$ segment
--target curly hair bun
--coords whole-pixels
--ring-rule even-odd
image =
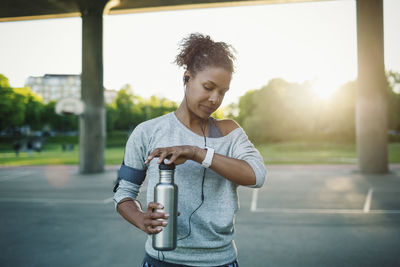
[[[234,72],[234,67],[233,62],[236,58],[233,54],[235,51],[233,47],[223,42],[214,42],[209,36],[198,33],[194,33],[183,39],[180,45],[180,53],[176,56],[175,63],[179,66],[184,67],[194,75],[197,72],[202,70],[206,67],[221,67],[231,72]]]

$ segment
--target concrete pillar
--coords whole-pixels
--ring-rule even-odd
[[[105,126],[104,90],[103,83],[103,11],[107,0],[96,1],[82,0],[80,3],[82,18],[82,63],[81,86],[81,96],[82,100],[85,104],[85,111],[80,120],[80,173],[95,173],[104,171],[104,158],[105,136],[106,135]]]
[[[387,127],[387,98],[384,59],[383,16],[383,0],[356,0],[357,16],[357,33],[358,55],[358,76],[357,89],[356,112],[356,136],[358,164],[359,170],[364,173],[386,173],[388,170]]]

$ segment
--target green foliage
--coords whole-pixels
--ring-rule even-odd
[[[130,86],[127,85],[119,91],[116,98],[114,102],[116,113],[114,124],[114,128],[120,130],[125,129],[129,129],[134,127],[145,119],[144,115],[140,106],[139,105],[141,101],[139,96],[135,96],[132,91]]]
[[[0,129],[5,129],[9,127],[19,126],[23,124],[25,117],[26,106],[25,105],[25,96],[21,94],[16,93],[9,85],[8,79],[5,76],[0,74],[0,111],[1,109],[0,116]]]
[[[14,88],[10,87],[8,80],[5,76],[0,74],[0,111],[1,109],[0,118],[0,129],[12,128],[13,127],[25,125],[30,125],[32,129],[37,130],[42,128],[43,124],[41,118],[44,107],[41,97],[35,94],[28,88]]]
[[[224,114],[226,118],[233,119],[237,119],[237,118],[239,114],[239,107],[238,103],[232,102],[234,103],[229,104],[223,111]]]
[[[265,86],[259,90],[248,91],[239,101],[239,107],[240,111],[237,120],[244,127],[250,138],[256,142],[292,140],[301,139],[315,132],[316,128],[321,127],[318,123],[318,114],[317,109],[323,108],[317,102],[316,97],[309,84],[288,83],[282,79],[273,79]]]
[[[0,74],[0,130],[19,126],[28,125],[34,130],[40,130],[44,128],[48,128],[58,131],[77,131],[79,119],[77,116],[59,115],[55,113],[55,109],[56,101],[51,101],[44,105],[42,99],[28,88],[14,88],[10,87],[8,80],[5,76]],[[174,111],[177,107],[176,103],[165,98],[160,98],[153,96],[148,99],[144,99],[140,96],[134,95],[129,85],[127,85],[119,91],[114,102],[105,106],[106,112],[106,127],[108,132],[116,130],[131,130],[143,121]]]
[[[115,121],[117,117],[117,113],[116,109],[114,105],[107,104],[105,105],[106,111],[106,130],[107,132],[111,132],[114,131],[114,127]]]
[[[218,108],[215,112],[211,114],[212,117],[216,119],[223,119],[226,117],[224,116],[226,108]]]
[[[142,122],[174,111],[177,107],[176,103],[165,98],[159,98],[155,96],[151,96],[148,100],[134,94],[129,85],[127,85],[119,91],[114,102],[107,111],[111,112],[109,119],[113,121],[113,130],[123,130],[132,129]]]
[[[152,96],[148,99],[143,99],[139,105],[144,112],[145,114],[145,120],[147,120],[153,118],[158,117],[176,110],[178,105],[174,102],[165,98],[159,98],[155,96]]]
[[[239,124],[243,125],[246,119],[252,117],[253,114],[256,106],[257,100],[256,98],[258,94],[258,90],[249,90],[241,97],[240,97],[238,105],[239,113],[236,119],[237,120]]]
[[[8,78],[1,74],[0,75],[0,88],[10,88],[10,87],[9,83]]]
[[[252,140],[259,143],[267,141],[314,140],[330,140],[353,141],[354,137],[355,83],[349,83],[343,86],[328,100],[321,99],[314,93],[310,83],[306,83],[300,84],[287,82],[282,79],[273,79],[265,86],[259,90],[248,91],[245,95],[240,98],[239,105],[240,112],[236,119],[244,128]]]
[[[43,123],[41,119],[43,111],[45,106],[43,102],[41,97],[37,95],[28,88],[13,88],[14,92],[23,96],[24,97],[25,111],[24,121],[23,121],[22,125],[28,125],[34,130],[41,130],[43,127]]]
[[[130,133],[129,131],[112,131],[114,132],[107,133],[106,142],[106,147],[110,148],[111,147],[125,147],[127,141],[129,137]]]
[[[268,141],[318,141],[316,140],[354,142],[355,136],[356,82],[348,82],[335,91],[329,99],[320,99],[313,91],[310,83],[290,83],[280,79],[273,79],[265,86],[258,90],[249,91],[241,97],[238,103],[239,113],[235,118],[243,127],[254,142],[262,143]],[[388,128],[394,132],[400,133],[400,74],[389,71],[387,75],[388,85]],[[391,141],[396,141],[395,136],[391,136]]]
[[[388,87],[388,127],[390,130],[397,131],[400,135],[400,73],[397,73],[390,71],[387,73]],[[400,141],[400,137],[399,139],[396,141]],[[394,137],[390,138],[394,139]]]
[[[240,125],[245,129],[251,140],[258,143],[274,141],[315,141],[320,140],[353,142],[355,138],[355,116],[356,82],[349,82],[341,87],[328,99],[321,99],[313,91],[311,83],[307,82],[301,84],[288,82],[282,79],[273,79],[265,86],[258,90],[247,91],[240,99],[238,103],[233,103],[226,107],[216,111],[212,116],[218,119],[226,117],[237,120]],[[39,130],[45,127],[59,131],[77,131],[79,118],[75,116],[62,116],[55,113],[55,101],[44,104],[41,98],[33,93],[29,88],[12,88],[7,78],[0,74],[0,130],[17,126],[28,125],[34,130]],[[106,124],[107,132],[120,131],[128,132],[142,122],[176,110],[178,104],[167,99],[154,96],[146,99],[134,94],[130,86],[126,85],[118,93],[113,103],[105,105],[106,113]],[[388,99],[388,127],[393,132],[400,132],[400,73],[389,71],[387,75],[388,85],[387,91]],[[390,141],[396,141],[399,136],[390,136]]]
[[[52,130],[61,131],[76,131],[78,128],[78,120],[79,120],[78,116],[60,115],[59,115],[55,113],[55,109],[56,101],[51,101],[45,105],[42,112],[41,121],[42,121],[44,125],[48,125]]]

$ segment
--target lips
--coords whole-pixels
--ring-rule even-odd
[[[212,113],[216,110],[214,108],[202,105],[200,105],[200,108],[204,111],[211,114]]]

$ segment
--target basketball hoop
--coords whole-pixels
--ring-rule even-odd
[[[66,98],[59,100],[56,105],[55,108],[56,113],[60,115],[79,115],[83,114],[84,110],[84,104],[80,99],[72,98]]]

